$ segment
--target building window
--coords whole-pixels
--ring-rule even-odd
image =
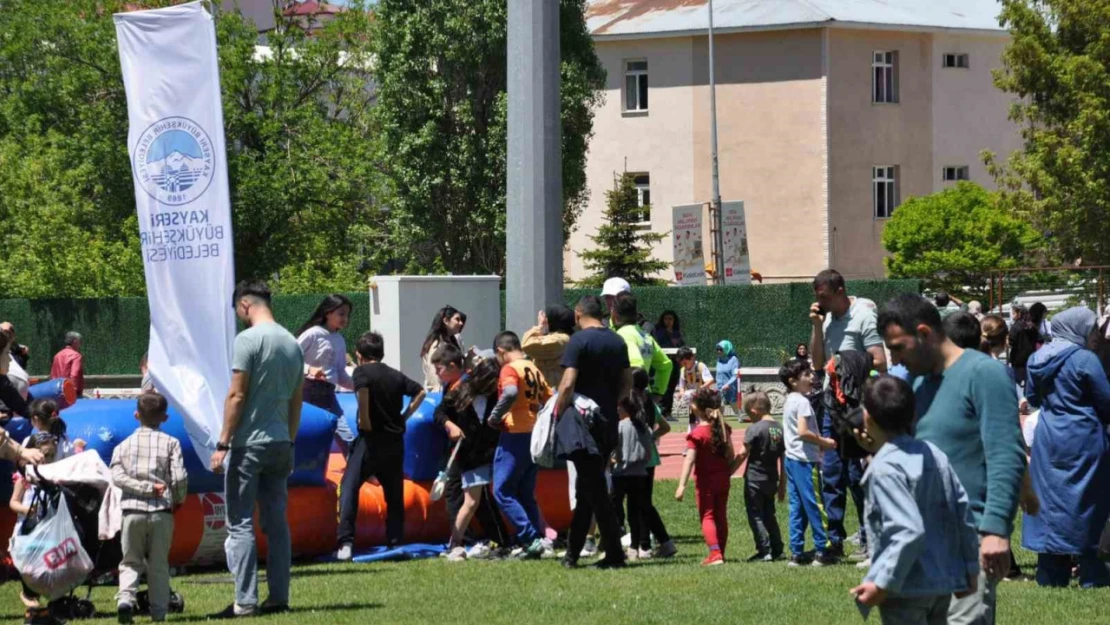
[[[882,219],[891,217],[895,209],[900,202],[898,187],[898,166],[881,166],[873,168],[873,201],[875,218]]]
[[[651,229],[651,209],[650,176],[646,173],[633,174],[633,181],[637,191],[637,197],[638,205],[642,210],[637,221],[636,225],[644,229]]]
[[[648,108],[648,65],[646,60],[637,60],[633,61],[625,61],[625,112],[646,112]]]
[[[873,77],[873,103],[899,103],[898,66],[898,51],[876,51],[873,55],[872,71]]]
[[[969,69],[969,55],[965,53],[963,54],[948,53],[943,55],[943,68],[958,68]]]
[[[943,179],[945,182],[956,181],[965,181],[970,180],[969,173],[969,166],[955,166],[951,167],[943,167]]]

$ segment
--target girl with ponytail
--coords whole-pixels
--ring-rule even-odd
[[[709,555],[701,564],[707,566],[723,564],[728,535],[727,507],[731,476],[740,465],[731,441],[731,428],[725,423],[721,408],[722,398],[719,392],[711,387],[704,387],[697,390],[691,402],[691,410],[698,420],[697,426],[687,435],[687,452],[675,497],[682,502],[690,473],[694,471],[697,506],[701,522],[703,535],[709,550]]]

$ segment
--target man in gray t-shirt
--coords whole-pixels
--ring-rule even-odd
[[[811,307],[809,316],[813,326],[810,349],[815,367],[822,369],[829,360],[842,351],[865,351],[872,355],[874,368],[881,372],[886,372],[886,357],[882,338],[877,329],[877,308],[871,300],[850,297],[846,294],[844,278],[832,269],[823,271],[816,276],[813,285],[817,301]],[[848,491],[852,494],[862,529],[863,523],[863,491],[860,485],[864,471],[859,460],[842,460],[838,450],[824,451],[822,463],[823,495],[828,521],[828,534],[831,555],[843,555],[843,543],[846,537],[844,523]],[[842,448],[827,413],[820,416],[822,436],[835,439]],[[865,537],[861,529],[861,554],[865,554]]]
[[[251,327],[236,337],[232,361],[233,377],[225,407],[224,424],[211,464],[213,472],[222,472],[227,458],[225,489],[228,536],[225,547],[229,569],[235,578],[235,602],[215,617],[228,618],[288,611],[291,559],[291,541],[286,515],[288,478],[294,467],[293,445],[302,415],[303,355],[294,337],[275,321],[270,306],[271,294],[264,283],[243,282],[237,286],[233,302],[237,316]],[[269,548],[267,563],[269,598],[263,605],[258,602],[258,582],[254,527],[254,508],[257,501],[263,534],[267,537]]]

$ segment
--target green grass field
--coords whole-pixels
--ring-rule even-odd
[[[656,503],[681,550],[677,559],[633,564],[623,571],[563,570],[557,560],[517,562],[475,562],[451,563],[441,560],[371,564],[301,564],[294,569],[292,614],[254,619],[250,622],[297,624],[429,623],[433,622],[497,624],[549,623],[553,625],[675,623],[841,624],[861,622],[848,591],[862,576],[852,564],[822,569],[786,567],[785,562],[750,564],[740,562],[754,551],[737,479],[730,502],[730,564],[703,570],[699,564],[705,553],[692,496],[682,503],[673,501],[674,482],[659,482],[656,489]],[[1044,590],[1029,582],[1006,582],[999,591],[999,623],[1030,625],[1110,623],[1110,591]],[[220,610],[232,600],[231,582],[225,571],[209,571],[176,578],[173,586],[186,597],[186,613],[169,617],[171,622],[205,621],[205,615]],[[0,617],[9,623],[21,618],[17,583],[8,583],[1,590]],[[97,588],[92,597],[105,617],[88,623],[115,623],[113,589]],[[1033,555],[1018,551],[1019,564],[1032,571]],[[779,525],[785,530],[785,504],[779,509]]]

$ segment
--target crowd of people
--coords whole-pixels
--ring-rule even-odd
[[[883,305],[848,295],[842,275],[827,269],[814,278],[810,342],[800,343],[778,374],[788,393],[780,422],[766,393],[740,393],[740,360],[729,340],[716,345],[716,366],[711,370],[686,345],[677,313],[668,310],[648,324],[625,280],[610,279],[599,296],[584,296],[573,309],[560,305],[543,310],[523,336],[501,331],[486,350],[462,344],[467,315],[449,305],[436,312],[420,353],[424,380],[416,381],[384,363],[385,339],[371,331],[358,338],[351,364],[343,335],[354,305],[340,294],[327,297],[294,336],[274,320],[265,284],[241,282],[234,297],[236,315],[249,327],[236,337],[223,425],[209,468],[226,475],[227,561],[235,581],[234,602],[217,617],[231,618],[288,611],[291,557],[286,487],[303,401],[343,417],[336,390],[357,394],[356,428],[337,427],[336,441],[348,459],[341,487],[336,557],[352,559],[360,486],[373,476],[382,486],[387,511],[386,540],[391,547],[403,541],[403,468],[405,423],[431,391],[444,394],[433,417],[451,444],[444,456],[444,495],[451,524],[446,560],[559,557],[567,569],[601,551],[597,568],[624,568],[629,560],[673,557],[678,551],[653,501],[659,439],[672,429],[665,415],[676,402],[689,404],[691,417],[675,499],[683,500],[691,477],[707,555],[703,566],[725,564],[729,534],[727,506],[734,474],[743,466],[744,503],[756,550],[746,561],[828,566],[853,558],[868,573],[851,592],[863,611],[878,605],[884,623],[993,624],[997,585],[1015,566],[1010,541],[1019,504],[1024,513],[1021,544],[1038,554],[1036,581],[1043,586],[1067,586],[1075,575],[1082,587],[1110,586],[1110,572],[1097,551],[1110,511],[1110,481],[1110,381],[1097,352],[1106,333],[1088,308],[1067,309],[1047,321],[1043,307],[1016,308],[1011,322],[941,293],[933,301],[908,293]],[[164,397],[146,391],[138,401],[139,430],[116,449],[110,468],[124,495],[118,620],[131,623],[139,575],[147,574],[154,620],[165,618],[169,593],[168,554],[174,509],[184,498],[187,482],[178,441],[158,431],[168,411]],[[531,451],[532,430],[545,418],[554,430],[552,454],[567,464],[573,517],[562,555],[536,501],[537,466]],[[35,433],[21,444],[0,433],[0,458],[31,464],[56,461],[83,450],[84,441],[68,439],[56,403],[41,399],[26,407]],[[267,600],[259,601],[254,506],[268,543]],[[72,334],[55,362],[64,378],[80,367],[80,335]],[[33,506],[35,486],[17,477],[10,508],[25,517]],[[857,553],[846,554],[845,516],[850,495],[860,526]],[[724,407],[736,406],[750,423],[737,446]],[[33,591],[25,586],[21,596],[34,623],[50,623]],[[789,501],[785,541],[776,514],[776,501]],[[16,346],[12,329],[0,327],[0,353]],[[9,401],[11,381],[0,374],[0,400]]]

